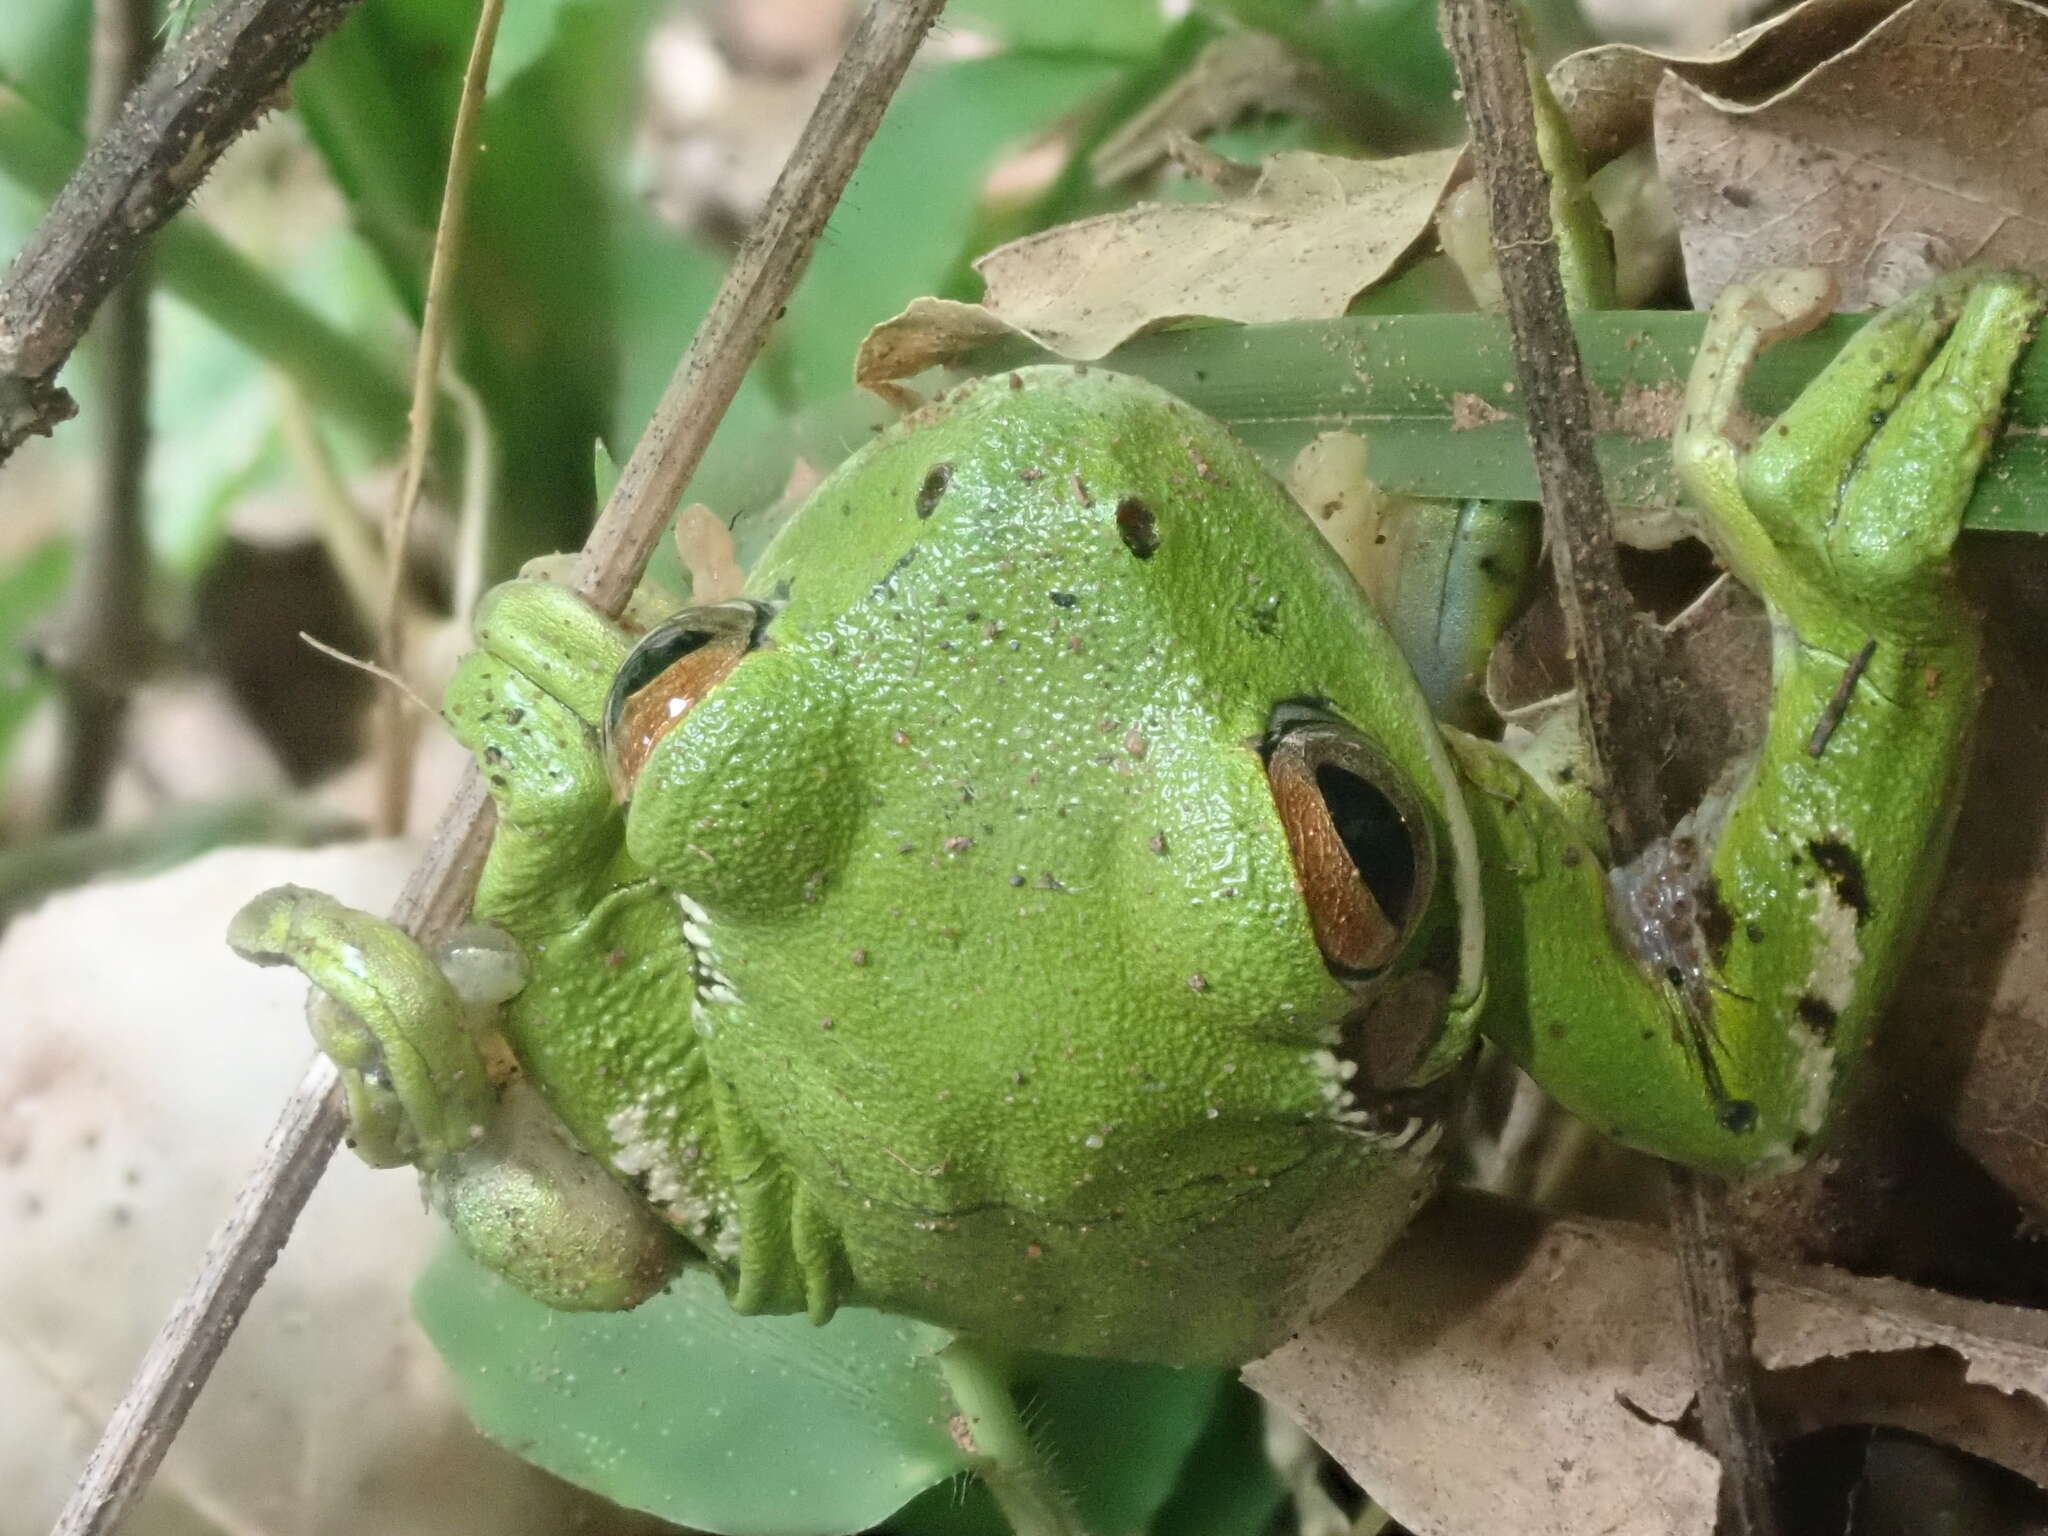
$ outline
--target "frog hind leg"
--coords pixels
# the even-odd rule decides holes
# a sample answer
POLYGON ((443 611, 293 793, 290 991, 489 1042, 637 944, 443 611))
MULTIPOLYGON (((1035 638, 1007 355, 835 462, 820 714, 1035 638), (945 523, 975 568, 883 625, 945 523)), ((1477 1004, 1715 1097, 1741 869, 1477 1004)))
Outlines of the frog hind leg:
POLYGON ((531 1086, 516 1074, 501 1082, 487 1061, 490 1017, 525 980, 517 946, 504 934, 462 929, 436 956, 392 924, 314 891, 285 886, 253 898, 231 922, 230 943, 244 957, 265 965, 291 964, 314 985, 307 1009, 316 1038, 340 1070, 352 1146, 373 1166, 417 1165, 431 1202, 472 1257, 549 1306, 570 1310, 622 1310, 661 1290, 684 1254, 673 1233, 563 1132, 531 1086))
POLYGON ((1945 279, 1870 324, 1746 455, 1729 432, 1743 373, 1763 347, 1824 311, 1825 287, 1807 274, 1775 274, 1722 296, 1703 343, 1676 449, 1682 473, 1716 545, 1773 609, 1772 714, 1755 761, 1737 766, 1693 817, 1610 880, 1600 873, 1542 792, 1495 747, 1461 744, 1487 871, 1496 997, 1528 1000, 1487 1027, 1556 1097, 1607 1135, 1666 1157, 1729 1174, 1790 1167, 1818 1141, 1908 949, 1937 881, 1978 696, 1976 623, 1949 576, 1947 556, 2041 300, 2027 280, 1975 273, 1945 279))
POLYGON ((1949 274, 1870 320, 1745 453, 1735 443, 1741 383, 1762 349, 1825 318, 1833 298, 1832 283, 1822 271, 1771 271, 1731 287, 1717 300, 1692 375, 1674 448, 1679 472, 1705 520, 1703 530, 1740 578, 1801 630, 1838 628, 1841 620, 1873 633, 1940 635, 1952 627, 1953 597, 1946 584, 1946 560, 1997 422, 2012 370, 2042 309, 2038 284, 2018 274, 1971 271, 1949 274))

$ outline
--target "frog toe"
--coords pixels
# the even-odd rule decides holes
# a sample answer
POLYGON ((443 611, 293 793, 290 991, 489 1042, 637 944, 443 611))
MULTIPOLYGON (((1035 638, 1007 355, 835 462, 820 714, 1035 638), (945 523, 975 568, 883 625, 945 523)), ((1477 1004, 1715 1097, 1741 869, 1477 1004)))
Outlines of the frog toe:
POLYGON ((228 941, 240 956, 260 965, 294 965, 315 988, 308 1001, 308 1021, 317 1042, 340 1071, 350 1116, 352 1142, 363 1159, 379 1167, 411 1162, 427 1168, 468 1146, 492 1117, 496 1094, 466 1016, 462 998, 434 960, 411 936, 385 920, 350 907, 321 892, 284 885, 247 902, 231 922, 228 941))
POLYGON ((1881 422, 1890 415, 1934 353, 1967 292, 1966 281, 1950 276, 1931 285, 1872 319, 1801 392, 1741 460, 1740 491, 1750 510, 1780 544, 1811 545, 1834 509, 1837 498, 1881 422))
POLYGON ((443 713, 453 733, 474 755, 498 811, 499 822, 479 888, 476 912, 528 938, 573 924, 601 890, 623 834, 597 738, 577 714, 531 676, 492 654, 480 651, 465 656, 447 690, 443 713))
POLYGON ((1844 482, 1838 515, 1825 534, 1831 569, 1845 582, 1896 610, 1895 621, 1908 628, 1925 628, 1925 616, 1916 615, 1914 599, 1923 573, 1943 571, 1981 468, 1995 438, 2012 375, 2043 310, 2043 290, 2033 279, 2010 273, 1974 274, 1959 297, 1945 341, 1875 427, 1844 482))
POLYGON ((473 627, 479 651, 496 659, 557 700, 591 730, 601 727, 606 700, 613 680, 633 641, 625 628, 601 614, 570 589, 547 580, 521 579, 502 584, 484 595, 477 608, 473 627))

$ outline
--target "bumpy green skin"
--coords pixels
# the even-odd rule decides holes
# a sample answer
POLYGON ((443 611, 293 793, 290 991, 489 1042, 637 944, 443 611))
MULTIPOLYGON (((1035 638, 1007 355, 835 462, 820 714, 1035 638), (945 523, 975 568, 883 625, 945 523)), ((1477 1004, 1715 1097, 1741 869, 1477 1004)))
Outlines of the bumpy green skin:
MULTIPOLYGON (((1274 1344, 1370 1265, 1429 1189, 1439 1109, 1479 1019, 1564 1101, 1603 1130, 1667 1156, 1728 1172, 1789 1163, 1816 1133, 1928 898, 1976 695, 1976 636, 1944 561, 2036 301, 2021 283, 1954 281, 1868 331, 1745 461, 1724 437, 1742 371, 1778 317, 1772 287, 1732 295, 1712 322, 1680 443, 1681 463, 1723 555, 1771 603, 1780 631, 1767 744, 1691 824, 1692 859, 1658 850, 1673 898, 1657 913, 1612 901, 1584 800, 1545 785, 1497 747, 1437 728, 1390 638, 1306 520, 1222 428, 1142 383, 1086 370, 1038 369, 973 385, 889 430, 828 479, 759 564, 749 590, 775 613, 757 648, 659 740, 620 812, 600 749, 605 699, 633 638, 547 583, 515 582, 489 598, 445 712, 488 776, 501 818, 475 911, 518 941, 531 977, 497 1022, 525 1076, 574 1138, 701 1252, 743 1310, 830 1310, 857 1301, 1016 1345, 1140 1360, 1241 1361, 1274 1344), (1377 743, 1430 822, 1440 874, 1415 938, 1377 983, 1339 983, 1323 963, 1259 752, 1280 706, 1306 702, 1377 743), (1359 1103, 1345 1074, 1366 999, 1445 998, 1401 1093, 1359 1103), (1818 757, 1807 746, 1866 640, 1877 644, 1818 757), (1955 337, 1923 377, 1930 351, 1960 309, 1955 337)), ((623 1306, 655 1284, 665 1252, 634 1235, 609 1262, 586 1224, 555 1253, 530 1220, 514 1244, 493 1227, 489 1150, 482 1141, 439 1158, 440 1204, 465 1214, 487 1259, 530 1288, 623 1306)), ((253 949, 300 965, 362 1017, 336 1031, 372 1087, 392 1077, 362 1041, 412 1051, 427 982, 409 951, 362 979, 316 928, 287 942, 253 949)))
MULTIPOLYGON (((1101 373, 1049 368, 978 385, 896 427, 829 479, 753 573, 751 592, 783 604, 759 649, 655 748, 623 821, 613 812, 592 726, 626 642, 555 588, 517 584, 494 597, 446 710, 485 763, 504 818, 476 910, 530 947, 535 974, 503 1025, 522 1062, 584 1144, 636 1180, 727 1276, 741 1308, 811 1311, 853 1300, 1052 1350, 1153 1359, 1241 1360, 1276 1341, 1371 1263, 1427 1190, 1433 1128, 1360 1125, 1331 1047, 1358 998, 1321 963, 1257 749, 1281 701, 1317 699, 1380 743, 1431 807, 1444 848, 1465 835, 1445 750, 1399 657, 1313 529, 1225 431, 1147 386, 1101 373), (1159 547, 1141 560, 1118 531, 1118 506, 1135 498, 1151 511, 1159 547), (698 943, 682 941, 679 895, 698 943)), ((1454 1065, 1471 1037, 1469 1007, 1449 1018, 1424 1076, 1454 1065)), ((1414 954, 1458 962, 1450 880, 1436 939, 1414 954)))

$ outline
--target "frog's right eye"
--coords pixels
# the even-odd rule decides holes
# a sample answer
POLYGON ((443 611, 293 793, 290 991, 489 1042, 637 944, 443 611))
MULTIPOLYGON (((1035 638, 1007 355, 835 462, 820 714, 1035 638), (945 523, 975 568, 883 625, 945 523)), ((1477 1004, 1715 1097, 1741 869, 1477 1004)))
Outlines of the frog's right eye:
POLYGON ((1356 984, 1375 979, 1407 947, 1430 903, 1435 877, 1435 847, 1428 816, 1400 770, 1373 744, 1346 724, 1282 709, 1265 749, 1268 784, 1289 843, 1297 880, 1324 963, 1339 979, 1356 984))
POLYGON ((613 788, 620 801, 625 801, 654 747, 693 707, 718 686, 757 645, 770 613, 765 606, 744 600, 683 610, 649 630, 630 652, 615 677, 605 709, 604 735, 613 788))

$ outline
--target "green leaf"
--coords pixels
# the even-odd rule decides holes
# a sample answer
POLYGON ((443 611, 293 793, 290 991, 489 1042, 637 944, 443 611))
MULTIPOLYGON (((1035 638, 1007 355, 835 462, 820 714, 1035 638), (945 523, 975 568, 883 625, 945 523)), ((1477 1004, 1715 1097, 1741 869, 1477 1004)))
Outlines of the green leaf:
POLYGON ((47 677, 26 648, 37 627, 55 610, 64 593, 69 574, 71 549, 67 539, 52 537, 0 572, 0 764, 4 762, 19 730, 47 689, 47 677))
POLYGON ((484 1432, 545 1469, 617 1502, 720 1536, 834 1536, 875 1525, 921 1490, 964 1471, 967 1461, 947 1431, 951 1402, 930 1356, 948 1340, 942 1330, 876 1313, 845 1308, 823 1329, 800 1317, 740 1317, 708 1274, 692 1269, 660 1296, 627 1314, 577 1314, 552 1311, 476 1265, 450 1243, 423 1274, 413 1297, 419 1321, 455 1376, 466 1407, 484 1432))
POLYGON ((93 5, 90 0, 8 0, 0 27, 0 78, 9 82, 53 120, 75 132, 83 128, 89 85, 89 60, 93 5))
POLYGON ((1230 1372, 1045 1357, 1033 1365, 1022 1398, 1027 1418, 1040 1424, 1055 1475, 1069 1487, 1085 1526, 1096 1536, 1117 1536, 1148 1531, 1155 1513, 1173 1492, 1189 1453, 1202 1435, 1231 1376, 1230 1372))
POLYGON ((1149 1536, 1263 1536, 1287 1495, 1265 1450, 1264 1412, 1260 1399, 1248 1388, 1234 1382, 1223 1394, 1202 1435, 1188 1455, 1170 1499, 1154 1514, 1149 1536))
MULTIPOLYGON (((1505 321, 1475 314, 1408 314, 1254 326, 1212 326, 1141 337, 1103 358, 1102 366, 1148 378, 1226 423, 1278 472, 1319 432, 1350 429, 1368 438, 1372 478, 1389 491, 1434 498, 1537 499, 1537 486, 1505 321)), ((1691 311, 1618 311, 1583 314, 1574 322, 1600 422, 1599 452, 1611 499, 1626 506, 1673 506, 1681 499, 1667 442, 1706 317, 1691 311)), ((1981 477, 1964 521, 1970 528, 2048 533, 2048 347, 2035 346, 2022 363, 2009 402, 2008 424, 1981 477)), ((1865 319, 1838 315, 1809 334, 1766 351, 1750 378, 1744 405, 1764 418, 1780 412, 1865 319)), ((994 372, 1044 354, 1006 344, 976 356, 975 367, 994 372)))
POLYGON ((541 59, 554 44, 563 10, 586 0, 506 0, 494 49, 487 84, 487 94, 495 95, 514 84, 528 68, 541 59))
POLYGON ((1330 77, 1358 94, 1377 143, 1383 148, 1409 149, 1455 142, 1463 135, 1462 115, 1455 99, 1455 72, 1438 33, 1436 0, 1199 0, 1201 9, 1281 38, 1302 56, 1321 65, 1330 77))
MULTIPOLYGON (((609 428, 615 372, 611 242, 617 196, 612 179, 637 97, 636 45, 651 9, 649 0, 558 6, 547 50, 494 93, 485 109, 452 316, 452 364, 484 401, 498 458, 488 565, 501 576, 530 554, 579 545, 592 513, 590 444, 609 428)), ((405 306, 418 318, 433 244, 450 130, 475 19, 475 0, 367 0, 294 78, 293 99, 405 306)))
MULTIPOLYGON (((1137 1536, 1153 1529, 1156 1515, 1176 1495, 1196 1447, 1205 1443, 1225 1396, 1250 1394, 1232 1386, 1229 1372, 1030 1355, 1017 1367, 1015 1389, 1024 1416, 1062 1490, 1073 1500, 1082 1526, 1093 1536, 1137 1536)), ((978 1483, 962 1490, 933 1489, 889 1523, 897 1536, 1001 1536, 1008 1529, 986 1491, 978 1483)))
MULTIPOLYGON (((619 336, 619 383, 609 444, 621 465, 637 442, 722 279, 725 261, 704 245, 663 226, 637 207, 623 216, 616 244, 614 277, 619 336)), ((779 499, 796 456, 787 424, 761 367, 748 373, 681 502, 705 502, 727 521, 749 516, 779 499)))
POLYGON ((849 385, 855 348, 868 329, 898 312, 910 298, 939 289, 975 221, 981 186, 1001 157, 1045 131, 1117 76, 1118 63, 1100 58, 1015 52, 918 70, 898 93, 830 223, 814 261, 791 303, 778 346, 799 404, 837 395, 849 385))
POLYGON ((1012 48, 1139 59, 1155 48, 1173 24, 1159 0, 949 0, 943 22, 948 28, 987 36, 1012 48))

